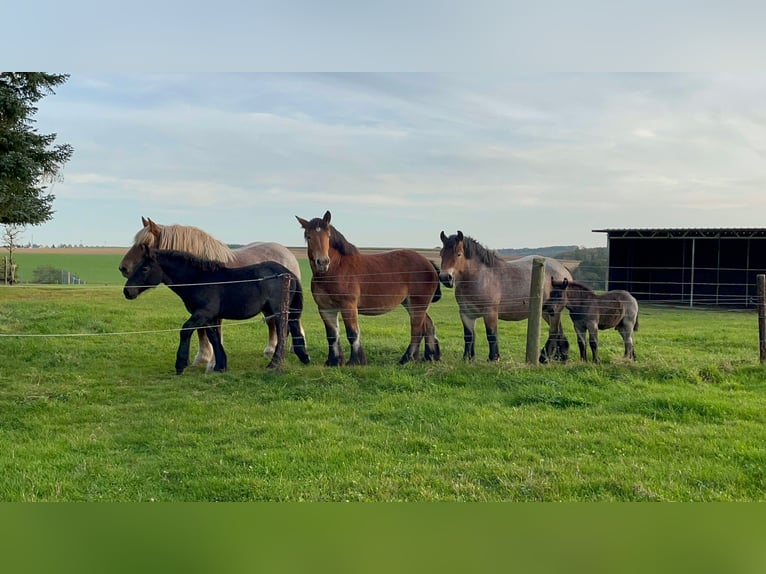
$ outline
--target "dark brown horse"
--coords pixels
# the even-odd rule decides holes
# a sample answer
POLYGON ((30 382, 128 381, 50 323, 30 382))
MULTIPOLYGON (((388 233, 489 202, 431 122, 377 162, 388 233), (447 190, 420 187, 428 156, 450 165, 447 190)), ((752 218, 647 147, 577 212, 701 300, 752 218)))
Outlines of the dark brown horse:
MULTIPOLYGON (((442 231, 440 236, 442 243, 440 280, 446 287, 455 287, 455 295, 464 329, 464 359, 471 360, 475 355, 475 323, 478 318, 483 318, 489 347, 489 361, 499 360, 498 331, 498 320, 519 321, 529 318, 529 295, 534 255, 507 262, 496 251, 488 249, 472 238, 459 231, 449 237, 442 231)), ((558 320, 554 319, 548 312, 542 316, 551 327, 541 361, 550 358, 567 359, 568 343, 558 320)), ((558 260, 545 258, 545 283, 543 300, 548 298, 550 290, 550 279, 571 279, 571 274, 558 260)))
MULTIPOLYGON (((143 244, 159 249, 171 249, 185 252, 208 261, 220 263, 229 268, 236 268, 269 261, 273 261, 283 265, 300 280, 300 269, 297 259, 289 249, 277 243, 252 243, 236 249, 231 249, 225 244, 197 227, 182 225, 160 225, 149 219, 141 217, 143 226, 135 235, 134 244, 125 255, 119 265, 120 272, 126 277, 131 274, 135 266, 143 257, 143 244)), ((207 330, 201 328, 198 332, 199 342, 199 351, 192 364, 207 363, 207 371, 211 370, 215 364, 213 349, 207 337, 207 330)), ((277 332, 275 320, 267 320, 269 335, 268 342, 264 350, 264 356, 272 357, 277 343, 277 332)))
POLYGON ((581 360, 587 361, 586 332, 595 364, 599 362, 598 345, 598 331, 613 328, 619 332, 623 339, 626 358, 636 359, 633 340, 633 331, 638 330, 638 301, 626 290, 612 290, 600 295, 583 285, 569 280, 557 281, 551 279, 551 295, 544 304, 543 308, 559 317, 564 308, 568 309, 576 331, 581 360))
POLYGON ((325 327, 329 349, 326 365, 341 365, 344 361, 339 332, 338 313, 342 316, 351 350, 349 364, 366 364, 367 360, 361 343, 358 315, 381 315, 402 304, 410 315, 410 343, 399 364, 403 364, 418 357, 421 340, 425 339, 425 360, 439 360, 440 350, 433 323, 427 312, 430 303, 438 300, 441 296, 438 277, 434 264, 413 250, 400 249, 377 254, 363 254, 330 224, 331 215, 328 210, 322 218, 308 220, 296 217, 303 229, 307 245, 308 257, 313 274, 311 289, 325 327))

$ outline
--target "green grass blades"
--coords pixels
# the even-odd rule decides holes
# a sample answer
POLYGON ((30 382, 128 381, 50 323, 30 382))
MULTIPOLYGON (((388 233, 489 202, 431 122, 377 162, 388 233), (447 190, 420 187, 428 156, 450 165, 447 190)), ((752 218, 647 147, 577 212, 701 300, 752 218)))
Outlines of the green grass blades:
MULTIPOLYGON (((758 355, 757 319, 754 313, 641 307, 641 328, 636 334, 637 363, 622 360, 622 341, 615 331, 600 332, 602 365, 571 360, 567 365, 524 365, 526 322, 500 323, 500 362, 489 364, 482 322, 478 322, 477 361, 464 364, 462 330, 452 290, 430 308, 444 354, 441 362, 396 365, 410 334, 405 310, 360 320, 370 366, 327 368, 324 329, 308 289, 303 320, 312 364, 304 367, 291 353, 282 372, 266 372, 266 326, 259 320, 224 323, 224 343, 230 360, 227 373, 205 375, 203 367, 190 367, 181 377, 173 374, 179 327, 188 316, 179 299, 163 286, 127 302, 119 286, 33 287, 20 285, 0 290, 0 501, 733 501, 766 499, 766 386, 758 355)), ((576 351, 571 321, 565 317, 565 330, 576 351)))

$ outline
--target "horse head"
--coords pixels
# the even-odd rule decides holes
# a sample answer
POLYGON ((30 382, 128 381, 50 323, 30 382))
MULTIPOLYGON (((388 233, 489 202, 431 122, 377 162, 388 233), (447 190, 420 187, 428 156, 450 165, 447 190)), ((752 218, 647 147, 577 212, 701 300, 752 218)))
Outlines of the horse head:
POLYGON ((567 278, 565 278, 561 281, 557 281, 551 276, 551 289, 548 297, 543 304, 543 312, 546 313, 557 316, 566 306, 568 302, 567 293, 567 287, 569 286, 569 282, 567 278))
POLYGON ((458 274, 463 270, 465 260, 464 237, 462 231, 458 230, 457 234, 447 237, 443 230, 441 231, 440 238, 442 242, 443 246, 440 252, 441 259, 439 277, 442 284, 449 288, 454 287, 455 279, 458 274))
POLYGON ((331 215, 330 211, 326 211, 323 218, 315 218, 309 221, 300 217, 296 216, 296 218, 304 230, 304 237, 306 241, 309 261, 314 273, 325 273, 329 270, 330 262, 330 241, 332 233, 332 228, 330 224, 331 219, 331 215))
POLYGON ((126 282, 123 291, 125 298, 130 300, 135 299, 144 291, 150 288, 157 286, 162 280, 163 276, 163 272, 156 255, 156 250, 145 244, 141 244, 138 248, 142 254, 140 261, 135 265, 126 282))
POLYGON ((150 219, 141 216, 142 227, 136 234, 134 240, 134 244, 128 251, 121 261, 118 268, 121 274, 125 277, 129 277, 136 266, 143 256, 142 247, 144 244, 155 247, 160 246, 161 227, 150 219))

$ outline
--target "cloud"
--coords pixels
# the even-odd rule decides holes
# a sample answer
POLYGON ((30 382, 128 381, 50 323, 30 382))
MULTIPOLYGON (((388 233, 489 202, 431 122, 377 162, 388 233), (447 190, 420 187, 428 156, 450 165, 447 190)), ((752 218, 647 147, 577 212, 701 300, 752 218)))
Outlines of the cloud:
MULTIPOLYGON (((242 219, 240 234, 249 238, 245 214, 251 210, 261 218, 262 232, 277 237, 295 210, 312 217, 331 207, 381 225, 359 225, 359 242, 375 244, 396 221, 421 221, 421 225, 403 225, 403 240, 413 245, 430 245, 434 228, 486 221, 486 243, 499 247, 548 242, 547 228, 571 238, 566 243, 586 244, 601 240, 590 229, 603 227, 712 226, 739 221, 745 226, 764 219, 762 191, 766 182, 766 114, 762 111, 766 82, 763 76, 684 74, 510 74, 506 75, 450 74, 141 74, 73 77, 63 90, 41 106, 39 128, 57 132, 61 140, 74 145, 76 152, 55 192, 61 199, 161 206, 169 216, 194 218, 211 226, 242 219)), ((104 227, 124 213, 104 213, 104 227)), ((238 233, 233 223, 225 232, 238 233)))

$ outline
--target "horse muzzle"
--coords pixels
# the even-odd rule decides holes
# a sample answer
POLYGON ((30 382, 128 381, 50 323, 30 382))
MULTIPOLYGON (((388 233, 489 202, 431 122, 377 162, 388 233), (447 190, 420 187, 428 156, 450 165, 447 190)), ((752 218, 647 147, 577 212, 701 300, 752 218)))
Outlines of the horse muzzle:
POLYGON ((445 287, 452 288, 454 287, 454 274, 450 272, 445 272, 443 271, 439 273, 439 280, 445 287))
POLYGON ((125 299, 132 300, 136 299, 141 292, 141 290, 135 287, 124 287, 123 292, 125 299))
POLYGON ((316 258, 314 261, 314 265, 317 272, 324 273, 329 270, 330 262, 330 257, 324 258, 316 258))

